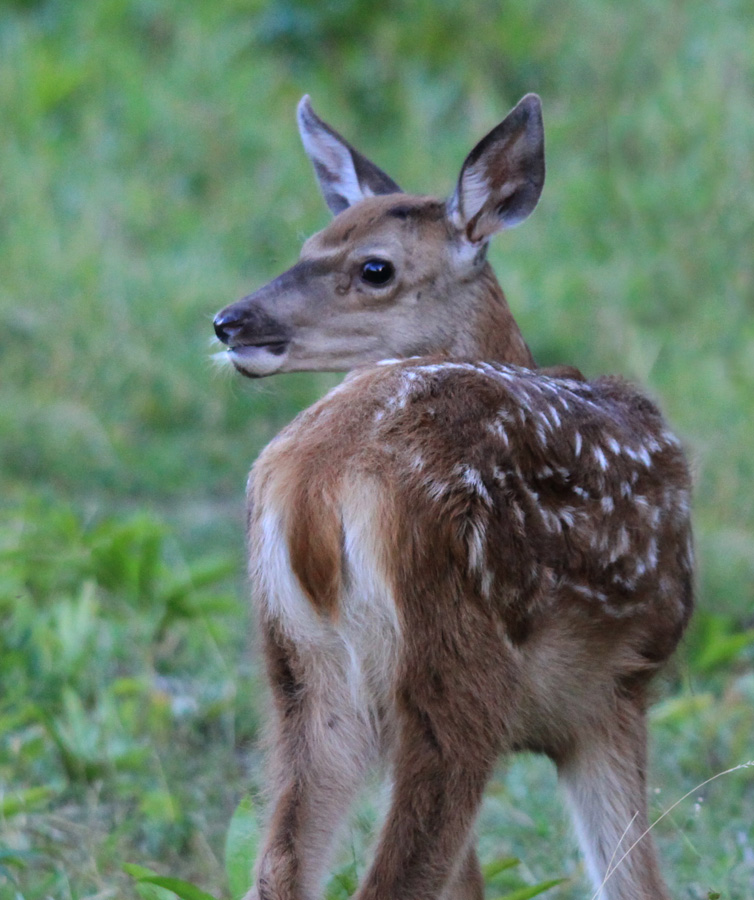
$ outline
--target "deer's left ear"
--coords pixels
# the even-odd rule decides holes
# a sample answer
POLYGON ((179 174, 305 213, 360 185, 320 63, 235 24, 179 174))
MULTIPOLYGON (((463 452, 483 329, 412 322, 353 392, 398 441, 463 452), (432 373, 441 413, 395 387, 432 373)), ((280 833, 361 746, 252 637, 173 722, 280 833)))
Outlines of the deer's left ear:
POLYGON ((535 94, 527 94, 498 126, 485 136, 470 153, 463 164, 455 193, 448 202, 448 214, 451 221, 474 245, 486 241, 497 231, 515 226, 528 217, 538 202, 545 180, 544 137, 540 98, 535 94))
POLYGON ((308 95, 303 97, 298 106, 298 124, 304 147, 314 166, 317 177, 326 202, 331 211, 336 214, 367 196, 402 192, 400 187, 385 173, 357 151, 340 135, 313 112, 308 95))

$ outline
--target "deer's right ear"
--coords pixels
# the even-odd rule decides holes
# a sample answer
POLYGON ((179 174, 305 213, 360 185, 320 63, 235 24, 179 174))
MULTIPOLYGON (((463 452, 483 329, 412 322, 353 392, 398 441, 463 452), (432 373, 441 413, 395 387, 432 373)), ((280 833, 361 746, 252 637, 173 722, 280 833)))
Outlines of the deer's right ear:
POLYGON ((314 166, 321 189, 327 204, 333 214, 337 214, 365 197, 383 194, 400 193, 401 189, 389 176, 354 149, 348 142, 314 113, 307 94, 298 104, 298 123, 303 145, 314 166))
POLYGON ((533 211, 539 199, 545 179, 544 138, 540 98, 535 94, 527 94, 498 126, 483 138, 465 159, 455 193, 448 202, 448 214, 452 223, 473 244, 478 245, 485 242, 497 231, 517 225, 533 211))

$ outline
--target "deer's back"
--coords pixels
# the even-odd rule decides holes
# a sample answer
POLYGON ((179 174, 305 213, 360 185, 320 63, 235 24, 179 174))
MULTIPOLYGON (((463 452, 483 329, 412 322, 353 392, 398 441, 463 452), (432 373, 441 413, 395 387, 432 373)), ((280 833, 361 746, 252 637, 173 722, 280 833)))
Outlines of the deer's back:
POLYGON ((432 615, 433 597, 449 596, 492 617, 515 647, 536 640, 541 622, 580 622, 604 637, 619 627, 636 629, 635 650, 651 668, 671 653, 690 614, 692 553, 689 520, 689 476, 683 453, 653 403, 622 380, 609 377, 591 382, 555 377, 512 366, 426 358, 383 364, 355 374, 291 423, 262 453, 250 480, 252 564, 268 551, 271 532, 286 543, 291 566, 314 618, 335 620, 341 615, 356 571, 370 559, 371 583, 380 582, 374 603, 400 623, 432 615))

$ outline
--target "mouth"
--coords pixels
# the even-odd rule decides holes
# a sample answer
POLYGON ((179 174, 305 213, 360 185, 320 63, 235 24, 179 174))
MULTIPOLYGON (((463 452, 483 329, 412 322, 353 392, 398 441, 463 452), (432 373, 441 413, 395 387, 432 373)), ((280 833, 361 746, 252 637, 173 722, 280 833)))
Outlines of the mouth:
POLYGON ((240 344, 228 347, 227 353, 234 367, 242 374, 248 377, 263 377, 279 371, 286 359, 290 341, 284 340, 278 340, 263 343, 251 344, 240 344))

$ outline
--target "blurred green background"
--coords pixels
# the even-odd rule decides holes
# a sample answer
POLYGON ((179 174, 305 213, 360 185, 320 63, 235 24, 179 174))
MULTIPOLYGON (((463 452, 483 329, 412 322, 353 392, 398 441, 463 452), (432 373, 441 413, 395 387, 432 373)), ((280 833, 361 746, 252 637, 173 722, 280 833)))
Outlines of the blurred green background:
MULTIPOLYGON (((533 0, 529 2, 313 0, 86 0, 5 0, 0 9, 0 898, 137 897, 123 863, 144 863, 222 894, 224 830, 242 793, 264 787, 256 741, 262 711, 243 583, 243 484, 254 455, 285 422, 339 380, 331 375, 285 376, 255 383, 225 376, 211 361, 212 314, 293 264, 303 238, 329 221, 295 128, 295 103, 309 92, 317 111, 410 191, 448 194, 468 149, 528 90, 541 93, 545 115, 548 173, 544 196, 533 218, 493 244, 491 259, 526 338, 541 364, 574 363, 588 375, 619 372, 648 387, 688 447, 695 476, 700 613, 658 695, 653 727, 652 809, 656 816, 703 779, 754 757, 754 7, 751 0, 533 0)), ((491 879, 489 894, 552 877, 568 879, 546 895, 563 900, 589 895, 547 762, 524 757, 499 772, 479 823, 482 855, 487 863, 516 854, 522 864, 491 879)), ((723 777, 682 804, 657 827, 674 897, 754 896, 754 769, 723 777)), ((360 806, 346 858, 359 873, 378 801, 360 806)), ((157 888, 138 887, 141 897, 171 897, 157 888)))

